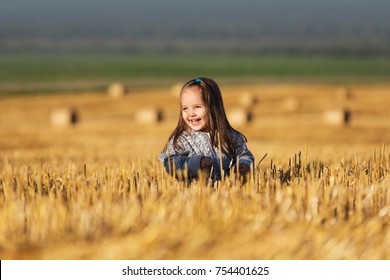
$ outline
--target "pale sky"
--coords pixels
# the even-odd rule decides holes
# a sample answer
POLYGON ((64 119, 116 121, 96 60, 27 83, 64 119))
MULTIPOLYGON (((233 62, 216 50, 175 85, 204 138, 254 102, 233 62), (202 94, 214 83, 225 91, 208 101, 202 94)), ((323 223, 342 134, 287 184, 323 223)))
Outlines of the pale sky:
POLYGON ((103 20, 118 19, 130 19, 145 22, 156 22, 163 21, 167 22, 186 21, 195 22, 201 20, 221 22, 235 21, 240 22, 255 20, 263 20, 274 21, 278 20, 301 21, 327 21, 332 22, 361 21, 374 22, 389 21, 390 1, 386 0, 238 0, 155 0, 58 0, 2 0, 0 11, 0 20, 15 20, 27 22, 31 20, 46 21, 59 21, 86 20, 99 18, 103 20))

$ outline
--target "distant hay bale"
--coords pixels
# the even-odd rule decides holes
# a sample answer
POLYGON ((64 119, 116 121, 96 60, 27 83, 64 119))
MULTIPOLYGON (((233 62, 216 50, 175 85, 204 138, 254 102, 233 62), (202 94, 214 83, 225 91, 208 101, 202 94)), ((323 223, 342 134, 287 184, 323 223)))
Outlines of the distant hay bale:
POLYGON ((173 85, 172 84, 170 91, 171 91, 171 95, 178 98, 183 85, 178 83, 177 83, 173 85))
POLYGON ((107 92, 110 97, 117 98, 123 97, 127 92, 127 90, 125 86, 123 84, 119 83, 114 83, 110 85, 109 85, 107 89, 107 92))
POLYGON ((351 112, 348 110, 344 109, 340 109, 338 110, 330 110, 323 113, 323 119, 325 123, 332 125, 340 126, 347 125, 350 123, 351 119, 351 112))
POLYGON ((244 125, 252 121, 253 117, 252 113, 246 109, 240 108, 236 108, 227 111, 227 117, 229 121, 229 123, 233 126, 239 126, 244 125))
POLYGON ((353 92, 351 88, 343 86, 344 87, 339 87, 336 92, 336 97, 337 95, 338 100, 348 100, 352 98, 353 98, 353 92))
POLYGON ((301 102, 295 98, 294 98, 290 97, 292 98, 287 98, 282 102, 283 110, 286 112, 292 113, 296 112, 300 110, 302 106, 301 102))
POLYGON ((248 92, 243 92, 239 94, 239 104, 245 108, 250 108, 250 107, 255 105, 257 102, 258 101, 256 97, 252 93, 248 92))
POLYGON ((62 109, 57 109, 52 112, 50 116, 50 121, 53 126, 60 127, 64 127, 74 125, 79 122, 79 116, 77 111, 73 109, 65 108, 60 108, 62 109))
POLYGON ((137 111, 135 115, 135 120, 137 123, 144 124, 153 124, 161 122, 163 119, 163 114, 162 110, 154 108, 142 108, 137 111))

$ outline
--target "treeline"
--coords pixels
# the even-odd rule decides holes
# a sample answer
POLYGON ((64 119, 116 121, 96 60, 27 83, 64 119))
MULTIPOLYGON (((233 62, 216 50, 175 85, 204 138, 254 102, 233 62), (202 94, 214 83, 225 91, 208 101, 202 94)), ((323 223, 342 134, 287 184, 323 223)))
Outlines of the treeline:
POLYGON ((150 52, 161 53, 184 53, 188 52, 225 53, 277 53, 294 54, 375 55, 390 55, 390 23, 373 24, 367 25, 363 23, 350 25, 346 24, 304 23, 289 23, 285 22, 280 24, 263 22, 251 24, 197 25, 162 24, 158 26, 152 24, 139 26, 124 22, 103 23, 95 22, 91 23, 75 22, 76 23, 63 25, 36 23, 28 25, 1 23, 0 28, 0 52, 29 51, 65 51, 69 52, 92 51, 150 52))

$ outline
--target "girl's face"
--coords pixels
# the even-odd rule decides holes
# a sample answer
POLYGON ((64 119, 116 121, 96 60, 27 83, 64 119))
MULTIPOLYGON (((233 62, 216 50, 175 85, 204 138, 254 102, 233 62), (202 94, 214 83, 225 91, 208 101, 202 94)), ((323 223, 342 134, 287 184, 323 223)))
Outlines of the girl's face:
POLYGON ((202 99, 200 90, 196 87, 184 88, 181 94, 181 104, 182 116, 187 125, 193 130, 198 131, 207 130, 208 118, 205 105, 202 99))

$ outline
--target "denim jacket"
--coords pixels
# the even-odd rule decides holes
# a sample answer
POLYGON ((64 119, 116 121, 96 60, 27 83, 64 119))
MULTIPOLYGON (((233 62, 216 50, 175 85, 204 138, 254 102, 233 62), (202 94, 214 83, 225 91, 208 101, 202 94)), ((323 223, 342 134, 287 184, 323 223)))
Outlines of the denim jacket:
MULTIPOLYGON (((174 149, 173 144, 173 138, 169 140, 166 151, 165 148, 159 156, 160 161, 163 162, 165 168, 168 173, 171 172, 174 165, 177 171, 183 171, 187 169, 187 177, 189 181, 198 178, 199 171, 201 168, 201 159, 204 157, 208 157, 212 159, 213 165, 212 172, 209 176, 214 180, 221 180, 220 154, 218 148, 212 146, 209 132, 195 131, 194 130, 189 133, 184 132, 178 139, 178 144, 177 149, 174 149)), ((222 167, 223 171, 226 175, 229 174, 230 168, 235 166, 238 157, 239 164, 251 165, 254 161, 254 157, 247 147, 244 138, 238 133, 234 131, 230 131, 232 138, 236 147, 236 154, 230 155, 222 153, 222 167)), ((176 175, 180 173, 176 171, 176 175)))

